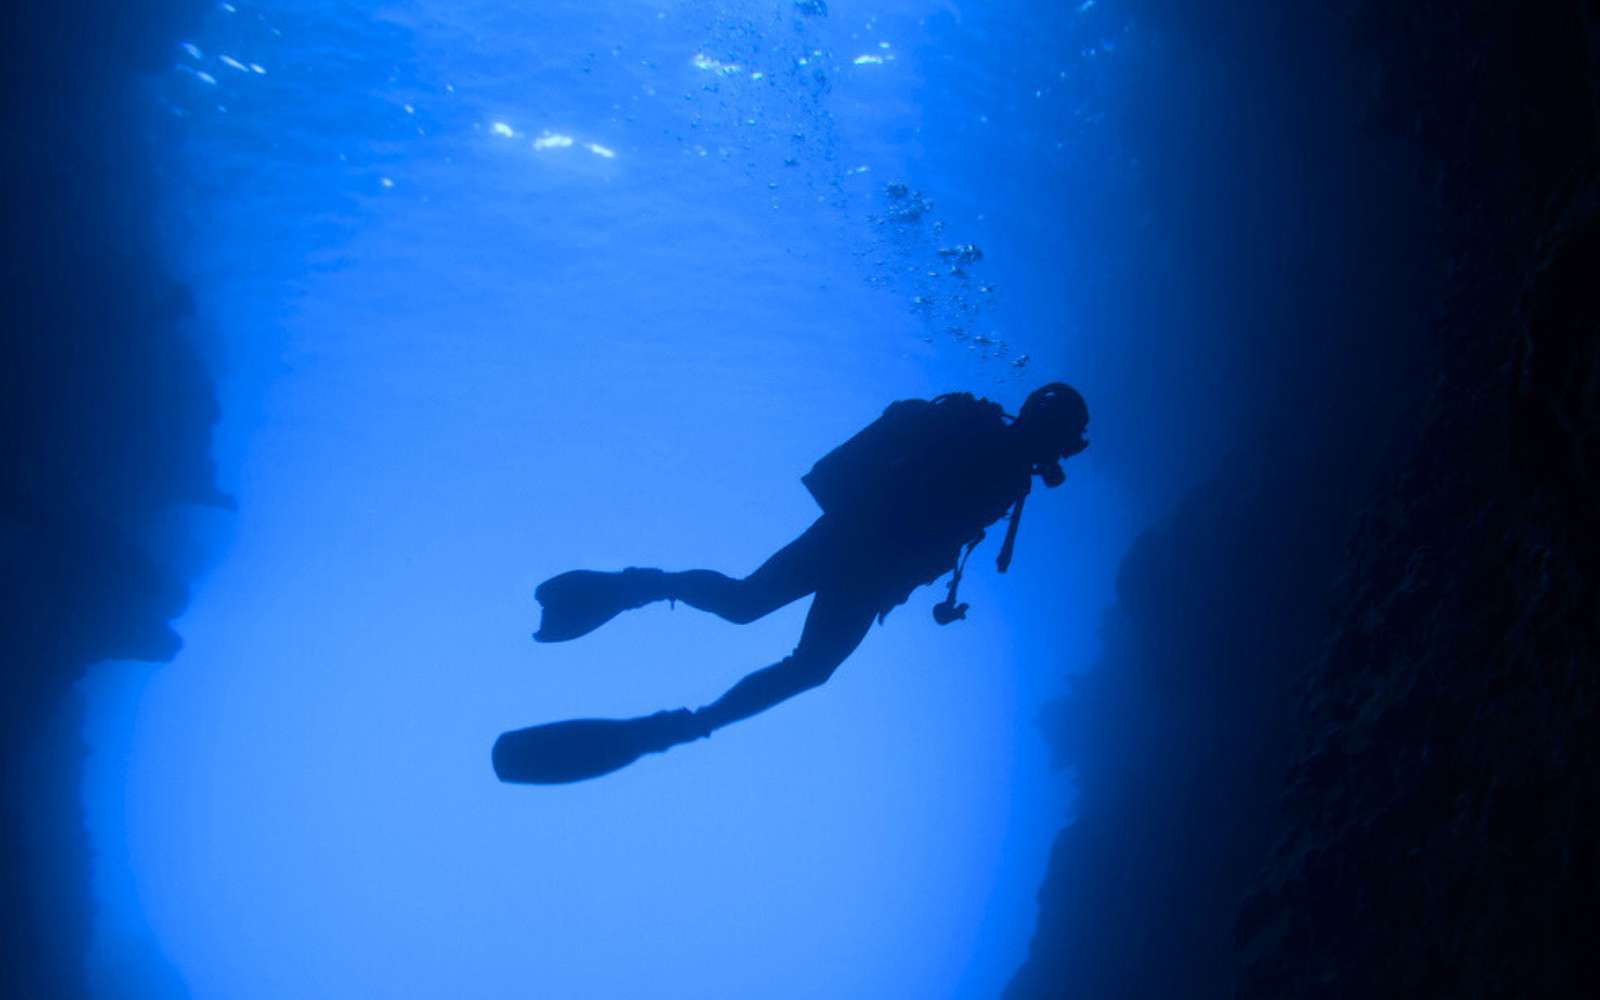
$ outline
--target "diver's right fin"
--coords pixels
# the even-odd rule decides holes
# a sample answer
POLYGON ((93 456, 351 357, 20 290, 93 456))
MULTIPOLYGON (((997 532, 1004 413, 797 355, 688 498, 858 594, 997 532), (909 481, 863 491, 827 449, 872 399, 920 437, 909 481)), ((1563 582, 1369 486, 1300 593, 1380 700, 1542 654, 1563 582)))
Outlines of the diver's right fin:
POLYGON ((547 580, 536 589, 535 596, 542 606, 541 626, 533 637, 539 642, 559 642, 578 638, 599 628, 623 611, 637 608, 666 596, 663 592, 664 573, 660 570, 631 568, 616 573, 582 570, 569 571, 547 580))

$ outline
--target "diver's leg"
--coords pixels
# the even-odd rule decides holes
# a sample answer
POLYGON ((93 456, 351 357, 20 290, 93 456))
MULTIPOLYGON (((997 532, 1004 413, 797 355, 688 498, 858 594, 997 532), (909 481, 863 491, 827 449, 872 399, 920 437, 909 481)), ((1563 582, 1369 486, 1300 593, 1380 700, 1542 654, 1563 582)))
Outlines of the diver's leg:
POLYGON ((696 711, 680 709, 628 720, 571 720, 505 733, 496 742, 492 757, 496 773, 503 781, 545 784, 583 780, 618 770, 646 754, 663 752, 675 746, 710 736, 714 730, 758 713, 804 691, 824 683, 864 637, 877 613, 877 602, 855 591, 829 587, 817 593, 796 650, 781 662, 746 676, 714 703, 696 711))
POLYGON ((696 711, 694 717, 702 735, 765 710, 789 698, 826 682, 836 669, 855 649, 866 635, 878 610, 876 601, 852 589, 825 587, 818 591, 807 617, 799 643, 793 653, 778 663, 748 675, 713 703, 696 711))
POLYGON ((820 580, 846 554, 839 552, 839 532, 827 518, 820 518, 803 534, 771 557, 749 576, 739 580, 705 569, 671 574, 659 569, 631 568, 612 573, 587 570, 573 570, 547 580, 534 593, 542 608, 541 626, 534 639, 544 642, 566 641, 588 634, 619 614, 661 600, 679 600, 739 624, 751 622, 816 590, 820 580))
POLYGON ((739 624, 752 622, 816 590, 829 559, 828 540, 832 533, 820 518, 799 537, 778 551, 747 577, 736 579, 712 570, 693 570, 666 574, 661 583, 662 595, 739 624))

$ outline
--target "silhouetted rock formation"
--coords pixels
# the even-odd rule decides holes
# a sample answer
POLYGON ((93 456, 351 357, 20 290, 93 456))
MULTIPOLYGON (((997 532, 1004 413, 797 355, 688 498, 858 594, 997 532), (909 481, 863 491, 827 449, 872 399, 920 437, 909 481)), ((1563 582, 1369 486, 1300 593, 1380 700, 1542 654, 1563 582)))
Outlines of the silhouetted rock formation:
POLYGON ((169 659, 181 643, 167 624, 185 604, 185 584, 146 540, 152 517, 171 505, 218 503, 207 450, 215 408, 210 381, 180 327, 189 307, 188 292, 162 271, 152 233, 148 116, 135 85, 139 73, 163 67, 189 2, 71 2, 13 5, 0 38, 7 83, 1 91, 5 133, 0 299, 6 311, 0 369, 0 648, 5 670, 0 706, 0 765, 6 772, 0 818, 0 976, 7 996, 74 998, 84 992, 83 958, 92 924, 88 852, 79 803, 81 711, 71 689, 88 665, 105 658, 169 659))
POLYGON ((1152 3, 1140 25, 1177 48, 1164 86, 1128 114, 1149 114, 1154 124, 1137 156, 1184 179, 1152 178, 1151 189, 1176 200, 1157 207, 1166 235, 1183 238, 1212 280, 1210 314, 1177 304, 1167 324, 1249 353, 1221 373, 1232 407, 1248 417, 1219 471, 1133 546, 1119 573, 1116 603, 1103 623, 1104 654, 1043 720, 1062 762, 1077 769, 1080 817, 1060 835, 1040 897, 1040 919, 1030 958, 1008 988, 1010 997, 1216 997, 1231 993, 1235 961, 1230 933, 1234 913, 1270 849, 1282 778, 1294 744, 1293 689, 1331 620, 1333 588, 1354 514, 1399 454, 1393 430, 1416 406, 1417 336, 1406 336, 1432 287, 1429 214, 1407 150, 1373 132, 1364 119, 1361 79, 1348 65, 1349 30, 1335 12, 1271 4, 1200 8, 1152 3), (1204 190, 1204 210, 1175 199, 1204 190), (1197 122, 1189 135, 1164 128, 1171 121, 1197 122))
POLYGON ((1330 557, 1325 539, 1300 538, 1296 553, 1258 544, 1261 526, 1281 520, 1264 469, 1239 461, 1228 476, 1191 495, 1167 525, 1144 536, 1127 556, 1118 581, 1118 603, 1105 625, 1106 652, 1098 663, 1049 714, 1047 725, 1064 760, 1078 765, 1082 817, 1060 835, 1054 853, 1032 957, 1007 994, 1019 997, 1195 997, 1219 995, 1232 970, 1225 915, 1266 851, 1280 771, 1272 757, 1289 745, 1286 667, 1309 652, 1308 638, 1322 622, 1317 596, 1330 557), (1286 576, 1282 560, 1300 556, 1300 571, 1286 576))
POLYGON ((1600 11, 1591 3, 1555 3, 1515 8, 1484 2, 1372 7, 1367 16, 1384 80, 1380 98, 1391 127, 1422 143, 1455 219, 1454 274, 1434 327, 1442 355, 1422 439, 1404 474, 1366 514, 1355 544, 1340 619, 1307 687, 1307 743, 1287 794, 1287 833, 1237 926, 1248 964, 1243 996, 1591 996, 1600 991, 1600 839, 1600 685, 1600 559, 1600 90, 1600 11))
MULTIPOLYGON (((1366 107, 1371 131, 1418 150, 1442 280, 1416 286, 1427 312, 1400 297, 1382 301, 1373 325, 1404 346, 1390 359, 1368 355, 1346 315, 1283 324, 1296 337, 1329 335, 1390 380, 1328 378, 1261 406, 1268 427, 1219 481, 1202 488, 1128 554, 1107 626, 1105 660, 1047 718, 1047 728, 1082 775, 1082 820, 1061 834, 1044 888, 1034 952, 1011 986, 1012 997, 1578 996, 1600 993, 1600 866, 1596 715, 1600 604, 1595 581, 1600 501, 1600 120, 1600 16, 1591 2, 1509 8, 1485 3, 1364 4, 1329 34, 1361 90, 1330 91, 1319 114, 1350 100, 1366 107), (1350 462, 1386 442, 1400 449, 1394 465, 1350 462), (1333 484, 1368 495, 1361 505, 1327 495, 1333 484), (1305 411, 1333 417, 1307 427, 1305 411)), ((1189 24, 1226 58, 1250 46, 1189 24)), ((1324 306, 1317 277, 1301 271, 1306 300, 1324 306)), ((1284 63, 1261 80, 1299 79, 1284 63)))

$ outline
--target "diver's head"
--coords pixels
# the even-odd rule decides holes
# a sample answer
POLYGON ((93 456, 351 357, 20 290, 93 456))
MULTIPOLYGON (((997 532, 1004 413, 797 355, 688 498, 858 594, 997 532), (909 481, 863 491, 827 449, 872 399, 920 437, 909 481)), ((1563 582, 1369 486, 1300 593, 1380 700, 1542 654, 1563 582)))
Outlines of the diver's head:
POLYGON ((1085 450, 1089 444, 1084 435, 1089 419, 1086 403, 1078 392, 1064 383, 1049 383, 1033 392, 1024 403, 1013 426, 1021 436, 1025 455, 1049 488, 1059 486, 1065 479, 1059 463, 1085 450))

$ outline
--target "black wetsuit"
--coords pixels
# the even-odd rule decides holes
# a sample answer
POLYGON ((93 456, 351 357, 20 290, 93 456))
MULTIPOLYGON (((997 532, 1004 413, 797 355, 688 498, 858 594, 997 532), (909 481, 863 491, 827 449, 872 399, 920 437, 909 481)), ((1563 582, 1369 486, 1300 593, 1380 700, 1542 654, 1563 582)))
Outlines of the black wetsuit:
POLYGON ((785 660, 747 676, 719 699, 696 713, 708 731, 748 717, 827 680, 860 643, 873 622, 906 600, 915 588, 933 582, 954 567, 963 546, 1004 515, 1030 488, 1032 469, 997 409, 992 417, 941 448, 935 461, 922 462, 893 498, 879 507, 850 514, 826 513, 748 576, 738 580, 708 569, 666 574, 664 595, 739 624, 751 622, 808 594, 816 594, 797 647, 785 660))

